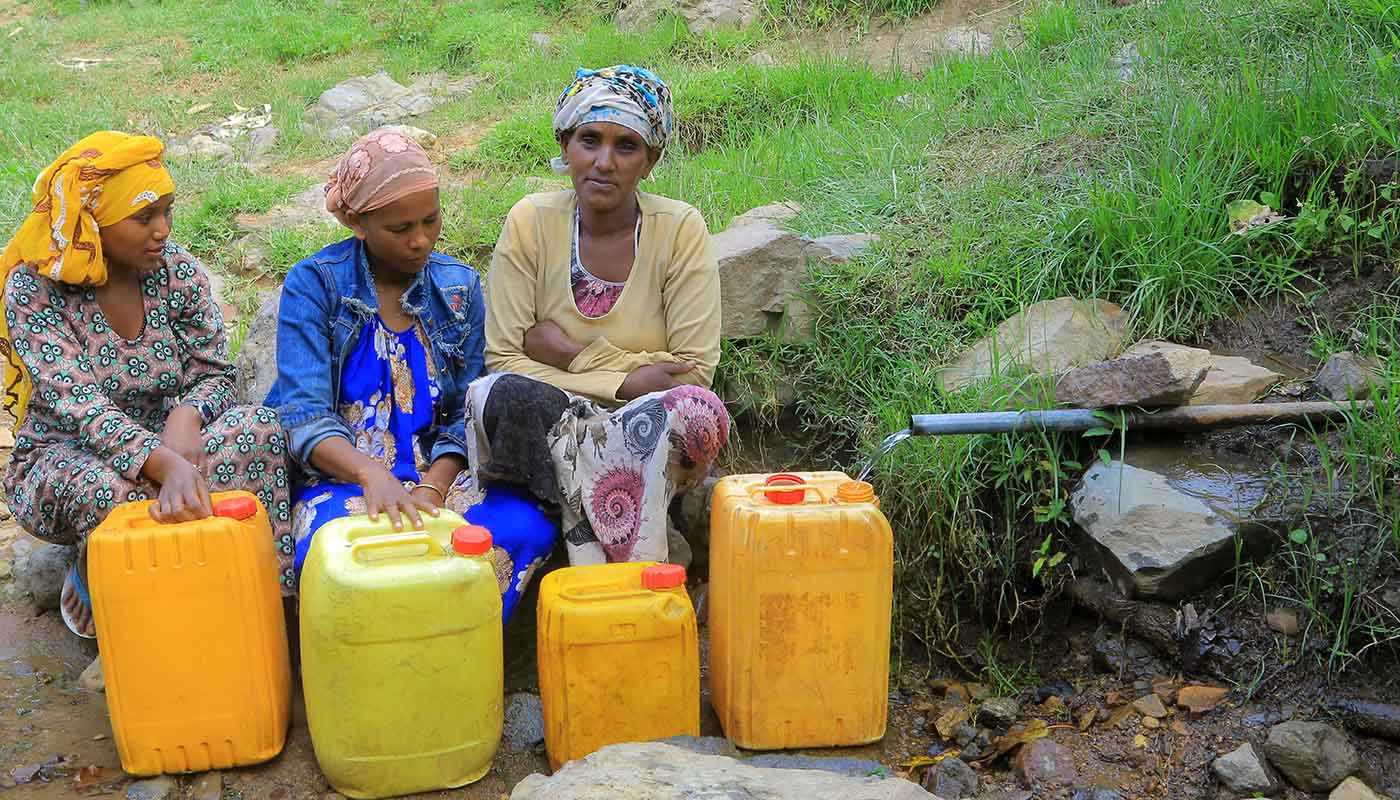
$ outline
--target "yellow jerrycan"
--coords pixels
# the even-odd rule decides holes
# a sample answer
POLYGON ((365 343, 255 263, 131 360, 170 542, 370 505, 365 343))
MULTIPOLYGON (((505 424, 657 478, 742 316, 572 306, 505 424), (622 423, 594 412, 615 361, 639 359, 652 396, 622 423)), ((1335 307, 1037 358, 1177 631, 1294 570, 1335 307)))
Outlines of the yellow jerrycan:
POLYGON ((277 755, 284 745, 290 714, 291 677, 276 550, 267 513, 252 493, 238 491, 212 494, 214 516, 193 522, 160 524, 150 518, 151 501, 128 503, 114 508, 88 539, 88 577, 114 740, 125 772, 136 775, 200 771, 260 763, 277 755))
POLYGON ((716 485, 712 500, 709 608, 710 680, 713 704, 727 738, 747 750, 857 745, 880 740, 886 729, 893 571, 893 534, 870 485, 836 472, 727 476, 716 485))
POLYGON ((696 619, 685 585, 685 570, 680 565, 633 562, 561 568, 541 580, 537 610, 538 671, 547 751, 552 770, 613 743, 650 740, 684 734, 699 735, 699 663, 696 619))
POLYGON ((395 533, 384 514, 376 524, 363 515, 335 519, 316 531, 301 577, 301 626, 302 678, 308 723, 317 762, 335 790, 351 798, 377 798, 463 786, 481 778, 488 772, 502 733, 503 658, 500 591, 490 557, 491 536, 484 528, 466 525, 461 517, 444 509, 437 518, 424 516, 425 530, 395 533))

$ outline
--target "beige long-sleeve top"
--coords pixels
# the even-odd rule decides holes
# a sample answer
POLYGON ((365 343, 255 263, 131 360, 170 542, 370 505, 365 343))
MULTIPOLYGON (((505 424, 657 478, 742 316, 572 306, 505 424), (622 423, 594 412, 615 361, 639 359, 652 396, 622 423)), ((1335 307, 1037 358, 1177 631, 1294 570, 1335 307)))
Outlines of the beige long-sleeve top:
POLYGON ((695 369, 676 376, 678 380, 709 388, 719 359, 721 311, 718 269, 704 220, 696 209, 673 199, 637 192, 642 217, 640 240, 631 273, 612 310, 597 319, 586 317, 576 308, 570 278, 573 223, 577 197, 572 190, 529 195, 512 207, 497 243, 487 279, 486 362, 489 371, 521 373, 614 408, 622 403, 615 395, 630 370, 661 361, 695 363, 695 369), (551 319, 584 348, 565 371, 527 358, 524 352, 524 335, 534 324, 551 319))

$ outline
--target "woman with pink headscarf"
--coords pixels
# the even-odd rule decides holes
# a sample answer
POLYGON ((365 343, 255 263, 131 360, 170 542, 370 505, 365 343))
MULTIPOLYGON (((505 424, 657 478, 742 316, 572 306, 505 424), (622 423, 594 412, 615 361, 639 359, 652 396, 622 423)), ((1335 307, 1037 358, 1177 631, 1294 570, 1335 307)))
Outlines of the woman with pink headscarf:
MULTIPOLYGON (((396 529, 421 528, 423 516, 448 507, 482 525, 494 505, 481 510, 483 495, 465 472, 464 402, 467 385, 484 372, 484 304, 478 273, 455 259, 434 251, 442 227, 437 174, 421 147, 400 133, 380 130, 361 138, 343 157, 326 185, 326 206, 354 235, 298 263, 286 277, 280 309, 277 348, 278 377, 266 402, 278 410, 288 434, 290 455, 298 470, 292 496, 296 571, 300 574, 314 532, 330 520, 354 514, 385 515, 396 529)), ((512 536, 497 524, 498 572, 511 577, 515 554, 529 562, 552 545, 554 526, 546 523, 509 528, 540 534, 512 536)), ((504 594, 512 581, 502 581, 504 594)))

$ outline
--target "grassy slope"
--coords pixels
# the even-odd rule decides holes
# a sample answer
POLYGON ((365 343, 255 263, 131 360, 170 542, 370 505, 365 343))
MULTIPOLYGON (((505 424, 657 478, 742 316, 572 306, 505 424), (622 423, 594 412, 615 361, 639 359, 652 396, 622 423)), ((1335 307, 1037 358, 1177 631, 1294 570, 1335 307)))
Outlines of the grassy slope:
MULTIPOLYGON (((1133 313, 1135 333, 1189 339, 1243 304, 1281 294, 1306 305, 1325 285, 1321 262, 1336 276, 1392 267, 1400 223, 1376 186, 1344 179, 1363 159, 1394 154, 1400 134, 1400 11, 1391 0, 1200 0, 1116 9, 1088 0, 1044 0, 1028 5, 1012 46, 983 59, 942 59, 924 74, 901 74, 823 58, 759 28, 695 38, 673 19, 637 34, 621 34, 601 14, 508 0, 366 4, 345 0, 334 11, 322 0, 225 0, 205 3, 59 3, 40 12, 58 24, 30 24, 8 44, 0 90, 0 226, 11 230, 22 212, 29 178, 58 149, 93 127, 110 126, 175 136, 242 104, 270 102, 282 133, 277 158, 308 163, 335 153, 336 147, 296 128, 301 112, 325 88, 349 75, 385 69, 402 82, 434 69, 488 78, 474 94, 414 122, 439 134, 491 125, 478 147, 449 153, 444 248, 482 265, 507 207, 548 175, 548 111, 573 67, 628 61, 652 66, 673 82, 678 105, 679 141, 648 188, 694 203, 717 230, 734 214, 777 199, 804 203, 798 226, 813 232, 874 231, 883 239, 872 255, 816 274, 810 289, 820 308, 816 342, 801 346, 762 341, 728 348, 721 378, 729 394, 760 416, 772 410, 777 375, 796 381, 799 415, 818 443, 811 456, 818 461, 868 447, 914 412, 973 407, 973 398, 941 398, 932 385, 932 370, 1026 303, 1066 294, 1113 299, 1133 313), (1269 193, 1294 219, 1249 237, 1229 236, 1225 205, 1269 193), (1143 55, 1133 80, 1120 83, 1107 61, 1132 41, 1143 55), (104 56, 116 61, 79 73, 52 66, 55 57, 104 56), (784 58, 778 68, 749 67, 744 59, 760 47, 784 58), (542 29, 554 36, 548 52, 530 42, 542 29), (184 110, 203 101, 216 109, 191 118, 184 110)), ((1059 551, 1067 491, 1089 450, 1073 440, 975 437, 913 443, 889 459, 877 479, 900 534, 902 624, 945 651, 965 614, 1006 623, 1032 609, 1044 586, 1029 576, 1034 557, 1059 551)), ((234 212, 265 210, 311 183, 309 178, 252 175, 239 165, 178 165, 180 238, 217 266, 228 258, 234 212)), ((1373 567, 1400 556, 1400 525, 1395 520, 1398 397, 1393 389, 1380 415, 1331 447, 1332 462, 1362 489, 1359 503, 1391 504, 1376 526, 1373 567)), ((275 273, 330 234, 319 229, 278 233, 268 243, 275 273)), ((1395 289, 1376 298, 1369 347, 1395 342, 1395 289)), ((818 20, 851 12, 839 3, 774 4, 818 20)), ((1360 622, 1330 620, 1338 598, 1318 597, 1318 619, 1345 638, 1360 622)), ((1327 351, 1344 333, 1320 327, 1319 349, 1327 351)), ((1395 631, 1371 620, 1370 636, 1384 638, 1395 631)), ((1069 562, 1044 574, 1052 587, 1069 562)))

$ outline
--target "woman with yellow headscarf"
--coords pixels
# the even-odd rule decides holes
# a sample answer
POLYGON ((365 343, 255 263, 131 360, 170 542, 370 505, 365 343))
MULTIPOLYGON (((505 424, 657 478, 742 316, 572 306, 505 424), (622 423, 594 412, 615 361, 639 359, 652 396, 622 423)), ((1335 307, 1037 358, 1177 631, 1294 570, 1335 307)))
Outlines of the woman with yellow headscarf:
POLYGON ((209 492, 244 488, 258 495, 270 514, 284 563, 284 594, 291 594, 291 552, 284 434, 270 408, 235 405, 233 377, 221 315, 206 274, 194 258, 170 240, 174 183, 160 160, 164 145, 154 138, 99 131, 73 145, 40 174, 32 190, 32 210, 0 256, 0 270, 5 276, 0 332, 0 353, 4 358, 4 405, 16 421, 16 445, 3 483, 16 521, 37 538, 78 549, 61 596, 62 615, 78 635, 95 634, 85 584, 86 538, 115 505, 154 497, 153 516, 164 522, 194 520, 211 514, 209 492))

